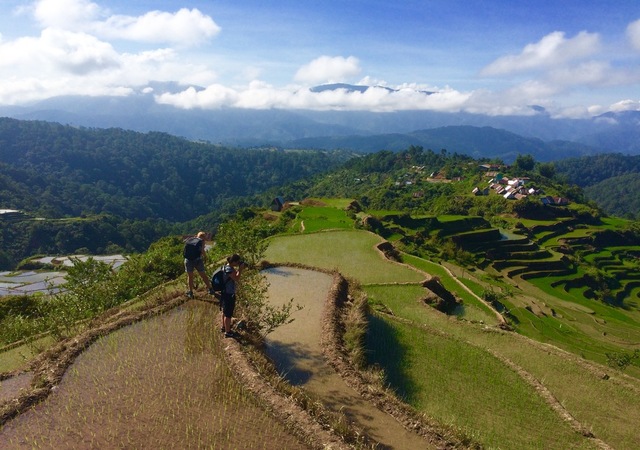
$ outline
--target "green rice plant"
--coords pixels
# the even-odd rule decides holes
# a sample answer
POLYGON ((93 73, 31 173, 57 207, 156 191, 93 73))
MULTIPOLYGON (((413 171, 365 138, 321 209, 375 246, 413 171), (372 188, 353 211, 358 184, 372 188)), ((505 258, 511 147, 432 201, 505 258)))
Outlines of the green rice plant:
POLYGON ((464 284, 466 286, 476 295, 482 298, 485 291, 485 288, 480 284, 476 281, 475 281, 470 278, 466 278, 462 277, 464 278, 458 278, 460 282, 464 284))
POLYGON ((483 332, 467 336, 479 345, 486 346, 510 359, 536 378, 542 381, 546 387, 578 421, 588 427, 598 437, 614 448, 637 448, 638 444, 637 424, 640 419, 640 405, 636 402, 629 402, 629 398, 635 398, 640 388, 640 382, 625 378, 624 382, 620 379, 605 366, 593 366, 580 357, 543 345, 537 345, 521 338, 515 339, 510 334, 489 333, 483 332))
MULTIPOLYGON (((594 359, 592 347, 597 347, 597 341, 582 333, 577 334, 578 342, 584 342, 580 347, 563 343, 567 339, 567 328, 560 321, 535 317, 523 308, 517 308, 508 300, 502 300, 520 319, 522 328, 528 320, 532 329, 544 329, 543 341, 556 342, 577 355, 583 352, 583 357, 556 350, 554 346, 541 345, 511 333, 494 332, 486 328, 467 326, 448 320, 444 315, 419 303, 421 293, 418 286, 365 286, 370 303, 385 305, 395 316, 432 329, 436 329, 482 348, 487 348, 513 361, 544 384, 561 403, 585 426, 592 427, 595 434, 617 448, 634 448, 637 437, 635 424, 640 418, 640 405, 624 400, 634 397, 640 389, 640 381, 635 382, 636 390, 603 378, 606 367, 594 371, 585 369, 584 356, 594 359)), ((407 345, 423 341, 428 345, 435 345, 435 341, 428 337, 408 341, 407 345)), ((634 366, 629 366, 625 371, 627 375, 633 375, 634 366)), ((404 360, 406 355, 398 354, 395 361, 404 360)), ((592 323, 592 315, 584 313, 592 323)), ((381 348, 390 348, 387 343, 381 348)), ((609 348, 600 351, 613 351, 609 348)), ((628 383, 633 379, 627 378, 628 383)))
POLYGON ((69 448, 78 446, 78 435, 86 438, 93 448, 143 447, 164 448, 260 448, 264 442, 278 442, 279 448, 305 448, 263 409, 239 382, 225 363, 220 334, 215 332, 219 323, 212 304, 192 302, 169 313, 128 326, 99 339, 74 362, 67 372, 55 396, 51 396, 22 420, 2 429, 0 440, 4 442, 18 442, 35 435, 34 445, 49 448, 69 448))
POLYGON ((374 247, 383 241, 377 236, 366 231, 336 231, 290 236, 278 236, 271 238, 265 256, 267 260, 274 263, 281 262, 297 263, 331 270, 337 269, 347 277, 356 279, 363 284, 374 283, 396 283, 419 282, 425 277, 419 272, 385 259, 374 247))
POLYGON ((458 283, 449 273, 445 267, 427 260, 407 254, 403 254, 403 261, 428 273, 433 276, 437 276, 445 288, 463 300, 465 306, 459 313, 461 318, 472 320, 482 321, 486 323, 497 323, 497 319, 493 310, 483 302, 471 294, 458 283))
POLYGON ((319 198, 318 200, 328 206, 337 209, 343 210, 347 208, 353 201, 353 199, 343 198, 319 198))
POLYGON ((304 227, 304 232, 312 232, 329 229, 351 229, 355 226, 353 219, 349 218, 345 210, 331 207, 305 206, 299 214, 297 218, 304 227))
POLYGON ((56 340, 51 336, 47 335, 37 339, 31 340, 18 345, 8 347, 3 350, 0 350, 0 373, 14 371, 26 367, 31 360, 37 355, 54 344, 56 340))
POLYGON ((389 384, 408 402, 419 410, 443 423, 448 424, 463 431, 488 447, 521 449, 534 448, 589 448, 594 447, 565 423, 519 376, 488 352, 452 337, 428 329, 376 316, 372 316, 367 346, 370 352, 370 362, 380 365, 385 371, 389 384))

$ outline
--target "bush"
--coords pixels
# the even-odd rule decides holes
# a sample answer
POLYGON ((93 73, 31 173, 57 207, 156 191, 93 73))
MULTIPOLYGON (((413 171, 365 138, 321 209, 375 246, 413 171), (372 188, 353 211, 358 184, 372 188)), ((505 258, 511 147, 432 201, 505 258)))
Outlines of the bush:
POLYGON ((263 338, 278 327, 292 321, 290 317, 294 306, 293 299, 278 308, 269 304, 267 300, 268 284, 265 277, 259 271, 258 263, 262 261, 268 245, 267 241, 262 238, 262 234, 259 228, 252 227, 250 222, 244 222, 234 219, 220 225, 216 238, 216 244, 211 252, 214 260, 219 260, 232 254, 237 254, 248 264, 242 275, 241 283, 239 283, 237 294, 237 315, 246 320, 248 329, 263 338))

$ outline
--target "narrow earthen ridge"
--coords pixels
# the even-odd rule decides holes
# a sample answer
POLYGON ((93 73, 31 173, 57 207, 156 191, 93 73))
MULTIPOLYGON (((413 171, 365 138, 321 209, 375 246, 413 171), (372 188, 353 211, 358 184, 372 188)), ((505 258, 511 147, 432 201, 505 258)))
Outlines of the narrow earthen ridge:
MULTIPOLYGON (((599 448, 603 450, 611 450, 611 447, 605 442, 594 436, 592 432, 583 425, 574 417, 566 409, 548 389, 537 378, 520 366, 506 357, 490 349, 478 345, 466 340, 462 341, 468 345, 479 349, 489 353, 513 371, 536 391, 537 393, 561 419, 569 424, 573 430, 579 433, 593 442, 599 448)), ((417 326, 426 332, 434 335, 446 338, 453 338, 451 335, 443 331, 431 328, 423 324, 416 324, 409 320, 390 315, 387 315, 388 319, 394 321, 417 326)), ((508 334, 514 336, 513 332, 508 334)), ((508 332, 499 331, 503 333, 508 332)))
POLYGON ((442 449, 465 448, 471 448, 476 446, 468 442, 464 442, 454 436, 454 433, 443 429, 435 424, 431 424, 426 417, 418 413, 389 392, 378 389, 371 389, 371 385, 365 381, 359 371, 350 364, 343 345, 341 336, 345 330, 341 320, 341 309, 344 305, 348 297, 349 282, 338 273, 334 271, 334 283, 327 297, 323 321, 322 348, 325 355, 330 363, 350 387, 360 394, 363 398, 382 411, 392 416, 408 430, 424 438, 426 444, 442 449))
POLYGON ((225 340, 224 354, 232 372, 238 376, 242 385, 255 395, 275 418, 287 426, 288 430, 314 449, 350 449, 351 447, 343 442, 340 438, 322 427, 309 413, 289 399, 285 398, 260 375, 258 371, 251 363, 241 348, 241 344, 234 340, 225 340))
MULTIPOLYGON (((151 304, 146 309, 134 312, 117 310, 106 313, 91 321, 92 327, 76 336, 63 340, 34 359, 29 367, 34 376, 30 388, 25 390, 17 398, 0 403, 0 426, 36 404, 45 400, 55 387, 59 384, 70 365, 74 362, 75 358, 99 338, 119 329, 143 320, 169 311, 186 302, 187 298, 181 294, 173 298, 166 299, 160 304, 151 304)), ((294 431, 305 443, 309 444, 315 449, 347 449, 351 448, 312 419, 307 412, 298 407, 291 401, 278 394, 258 373, 250 364, 236 341, 227 340, 225 351, 229 363, 234 372, 243 379, 244 385, 250 389, 277 419, 294 431)))
POLYGON ((536 391, 551 408, 566 422, 570 425, 572 429, 593 441, 601 450, 611 450, 612 448, 602 440, 594 436, 592 432, 583 425, 574 417, 564 407, 550 391, 537 379, 531 374, 521 367, 509 359, 489 349, 485 349, 491 354, 516 373, 526 382, 536 390, 536 391))
POLYGON ((168 311, 178 306, 187 300, 185 296, 181 295, 150 305, 147 309, 134 312, 122 311, 105 319, 105 322, 91 321, 97 325, 73 337, 68 338, 60 342, 34 359, 30 365, 30 370, 34 375, 30 388, 22 391, 18 397, 4 402, 0 405, 0 426, 32 406, 46 399, 53 389, 61 380, 65 372, 79 354, 100 337, 104 336, 118 329, 142 320, 168 311))

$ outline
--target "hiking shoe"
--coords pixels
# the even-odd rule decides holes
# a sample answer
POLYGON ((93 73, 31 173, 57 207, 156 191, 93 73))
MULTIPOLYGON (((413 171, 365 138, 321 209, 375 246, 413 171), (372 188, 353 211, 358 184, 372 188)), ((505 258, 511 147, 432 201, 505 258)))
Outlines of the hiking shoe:
POLYGON ((194 297, 194 295, 192 291, 187 291, 186 295, 187 295, 188 298, 193 299, 194 297))
POLYGON ((225 332, 224 334, 225 338, 234 338, 238 336, 237 334, 232 331, 228 332, 225 332))

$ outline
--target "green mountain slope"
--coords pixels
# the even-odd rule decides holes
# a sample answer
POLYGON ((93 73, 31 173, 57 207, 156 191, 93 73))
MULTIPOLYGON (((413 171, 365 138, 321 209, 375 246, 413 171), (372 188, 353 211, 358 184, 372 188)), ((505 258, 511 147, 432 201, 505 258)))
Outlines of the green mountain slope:
POLYGON ((193 142, 163 133, 140 133, 116 129, 79 129, 52 123, 0 119, 0 208, 23 209, 50 217, 105 213, 133 219, 161 218, 171 221, 185 221, 219 208, 225 199, 256 194, 266 189, 309 176, 336 166, 341 158, 322 152, 305 152, 237 149, 193 142))
POLYGON ((568 181, 584 188, 587 198, 595 202, 607 213, 619 216, 640 217, 640 197, 637 192, 640 185, 640 156, 616 154, 603 154, 578 158, 572 158, 555 162, 555 166, 558 173, 566 177, 568 181))
POLYGON ((640 173, 628 173, 623 175, 608 178, 598 183, 589 186, 585 188, 585 194, 599 205, 605 211, 610 214, 618 216, 623 216, 640 217, 640 173))
POLYGON ((380 150, 400 151, 412 145, 428 148, 438 151, 445 149, 479 158, 501 158, 508 162, 513 161, 518 154, 530 154, 542 161, 550 161, 561 155, 565 157, 577 156, 594 153, 594 149, 585 145, 567 141, 554 141, 546 142, 540 139, 521 136, 505 130, 489 127, 459 126, 447 126, 438 128, 421 130, 408 133, 397 133, 362 136, 347 136, 313 137, 295 140, 288 144, 298 148, 316 148, 335 149, 346 148, 366 152, 376 152, 380 150))

